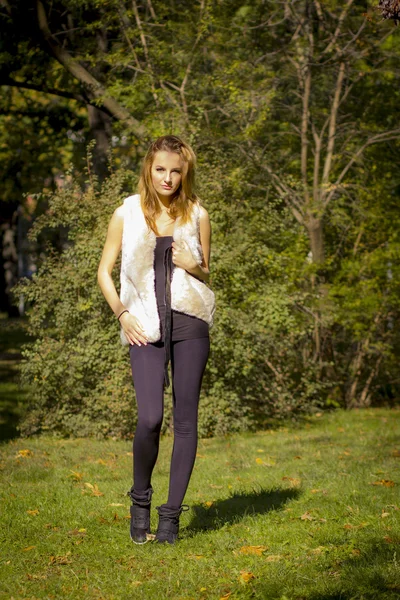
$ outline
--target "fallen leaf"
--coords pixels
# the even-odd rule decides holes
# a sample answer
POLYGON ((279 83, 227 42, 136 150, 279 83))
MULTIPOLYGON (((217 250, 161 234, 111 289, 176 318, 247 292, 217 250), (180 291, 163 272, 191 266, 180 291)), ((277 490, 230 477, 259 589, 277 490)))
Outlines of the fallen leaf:
POLYGON ((214 489, 223 489, 223 486, 221 485, 210 484, 208 485, 214 489))
POLYGON ((30 515, 35 516, 39 514, 39 509, 35 509, 33 510, 29 510, 25 511, 30 515))
POLYGON ((200 592, 206 591, 207 589, 207 587, 201 587, 200 590, 200 592))
POLYGON ((256 545, 252 546, 243 546, 239 549, 239 553, 249 555, 256 555, 261 556, 268 548, 265 546, 259 545, 256 545))
POLYGON ((16 458, 25 457, 25 458, 34 456, 33 455, 33 453, 31 450, 27 449, 22 449, 24 450, 19 450, 17 454, 16 453, 16 458))
POLYGON ((396 539, 392 538, 388 535, 383 538, 384 539, 386 543, 393 544, 398 544, 400 543, 400 539, 396 539))
POLYGON ((298 455, 293 458, 295 459, 302 459, 302 456, 298 455))
POLYGON ((391 456, 396 457, 400 457, 400 450, 398 449, 394 449, 391 454, 391 456))
POLYGON ((213 505, 213 501, 206 501, 202 504, 205 506, 208 508, 209 508, 213 505))
POLYGON ((264 449, 257 449, 257 452, 262 453, 264 452, 264 449))
POLYGON ((77 528, 68 532, 68 535, 77 536, 84 536, 86 533, 86 529, 77 529, 77 528))
POLYGON ((35 546, 37 545, 33 545, 23 548, 23 551, 26 552, 31 550, 37 547, 35 546))
POLYGON ((204 455, 197 453, 196 456, 198 458, 205 458, 205 455, 204 455))
POLYGON ((108 506, 115 507, 121 507, 125 506, 124 504, 120 503, 112 503, 108 504, 108 506))
POLYGON ((72 561, 70 557, 69 556, 70 553, 65 554, 67 555, 50 556, 49 565, 64 565, 72 563, 72 561))
POLYGON ((132 581, 131 584, 133 586, 137 586, 142 585, 142 582, 140 581, 132 581))
POLYGON ((379 480, 372 483, 371 485, 378 486, 390 487, 394 487, 395 485, 395 483, 391 480, 381 479, 383 480, 379 480))
POLYGON ((219 600, 228 600, 230 597, 232 593, 230 590, 229 592, 228 592, 219 598, 219 600))
POLYGON ((316 548, 311 550, 311 553, 317 555, 319 555, 326 550, 326 547, 322 546, 320 546, 316 548))
POLYGON ((355 556, 359 556, 361 555, 361 551, 358 549, 352 549, 351 553, 355 556))
POLYGON ((300 486, 301 482, 301 479, 297 478, 287 477, 289 476, 285 476, 281 478, 284 481, 289 481, 291 487, 296 487, 300 486))
POLYGON ((72 477, 75 481, 79 481, 83 478, 84 474, 79 472, 73 471, 71 469, 71 474, 67 477, 72 477))
POLYGON ((381 518, 385 518, 390 516, 390 513, 388 512, 382 512, 381 514, 381 518))
POLYGON ((253 579, 255 578, 254 574, 250 572, 245 571, 241 571, 239 576, 238 578, 239 582, 243 583, 247 583, 253 579))
POLYGON ((339 427, 337 430, 337 431, 342 433, 343 432, 346 430, 342 427, 339 427))
POLYGON ((307 511, 299 518, 302 520, 307 520, 311 521, 315 519, 314 518, 311 514, 311 513, 307 511))
POLYGON ((271 459, 270 459, 267 461, 265 461, 259 457, 258 456, 255 460, 256 463, 260 465, 266 466, 268 467, 275 466, 276 462, 275 460, 271 459))
POLYGON ((266 557, 266 561, 269 562, 277 562, 284 558, 280 555, 270 555, 266 557))
POLYGON ((91 483, 85 482, 85 486, 89 488, 92 493, 93 496, 97 496, 97 497, 105 495, 99 490, 97 484, 92 485, 91 483))

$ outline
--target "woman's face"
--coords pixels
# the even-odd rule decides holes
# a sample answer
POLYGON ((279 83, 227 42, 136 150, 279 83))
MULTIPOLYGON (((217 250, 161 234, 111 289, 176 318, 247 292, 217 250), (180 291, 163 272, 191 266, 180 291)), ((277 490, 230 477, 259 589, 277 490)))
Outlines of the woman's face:
POLYGON ((154 158, 151 170, 152 182, 157 193, 160 198, 163 197, 172 198, 178 190, 182 181, 183 163, 182 157, 178 154, 174 152, 164 151, 158 151, 154 156, 154 158))

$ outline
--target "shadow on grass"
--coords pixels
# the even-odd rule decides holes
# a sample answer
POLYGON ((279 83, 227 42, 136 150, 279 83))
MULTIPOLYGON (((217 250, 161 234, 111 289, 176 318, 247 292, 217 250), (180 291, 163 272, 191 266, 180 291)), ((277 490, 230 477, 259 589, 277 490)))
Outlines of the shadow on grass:
POLYGON ((261 489, 248 493, 234 493, 229 498, 216 501, 208 508, 201 504, 191 506, 194 515, 186 530, 189 537, 199 531, 210 530, 215 530, 220 528, 227 524, 233 523, 248 515, 252 515, 265 514, 271 511, 280 509, 289 501, 298 498, 301 493, 299 489, 282 489, 277 488, 268 490, 261 489))

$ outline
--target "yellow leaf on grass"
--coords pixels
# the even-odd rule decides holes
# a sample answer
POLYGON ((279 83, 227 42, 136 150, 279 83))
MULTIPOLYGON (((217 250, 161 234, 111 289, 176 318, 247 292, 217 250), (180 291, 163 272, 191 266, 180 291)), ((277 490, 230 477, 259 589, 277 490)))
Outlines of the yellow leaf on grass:
POLYGON ((38 515, 39 514, 39 510, 37 509, 33 509, 35 510, 26 510, 27 514, 34 516, 38 515))
POLYGON ((24 450, 19 450, 16 456, 16 458, 25 457, 25 458, 34 456, 33 455, 33 453, 31 450, 27 449, 22 449, 24 450))
POLYGON ((126 505, 119 503, 111 503, 109 504, 108 505, 108 506, 115 507, 121 507, 126 505))
POLYGON ((201 587, 200 590, 200 592, 206 591, 207 589, 207 587, 201 587))
POLYGON ((266 561, 269 562, 277 562, 283 559, 283 556, 279 555, 270 555, 266 557, 266 561))
POLYGON ((205 458, 205 455, 198 453, 196 455, 197 458, 205 458))
POLYGON ((389 512, 382 512, 381 514, 381 518, 385 518, 391 515, 390 514, 389 512))
POLYGON ((90 490, 93 496, 102 496, 105 495, 101 492, 100 491, 97 485, 98 484, 93 484, 86 482, 85 481, 85 486, 87 486, 90 490))
POLYGON ((229 592, 228 592, 219 598, 219 600, 228 600, 230 597, 232 593, 230 590, 229 592))
POLYGON ((253 579, 255 578, 254 574, 250 572, 246 571, 241 571, 239 576, 238 578, 239 582, 243 583, 247 583, 253 579))
POLYGON ((372 483, 371 485, 378 486, 390 487, 394 487, 395 485, 395 483, 391 480, 381 479, 383 480, 379 480, 372 483))
POLYGON ((62 555, 52 556, 49 557, 49 565, 64 565, 72 563, 72 561, 70 557, 69 556, 70 552, 69 551, 66 555, 62 555))
POLYGON ((35 546, 37 545, 33 545, 23 548, 23 551, 26 552, 31 550, 37 547, 35 546))
POLYGON ((281 478, 283 481, 287 481, 289 482, 291 487, 299 487, 301 483, 301 479, 297 478, 287 477, 289 476, 285 476, 281 478))
POLYGON ((72 471, 71 469, 71 474, 68 476, 71 477, 76 481, 80 481, 83 477, 84 474, 80 472, 72 471))
POLYGON ((256 546, 242 546, 239 551, 241 554, 252 555, 256 555, 260 556, 267 550, 267 546, 258 545, 254 545, 256 546))
POLYGON ((311 521, 315 519, 314 518, 311 514, 311 513, 307 511, 299 518, 302 520, 307 520, 311 521))
POLYGON ((209 508, 213 505, 213 501, 206 501, 202 504, 205 504, 203 505, 209 508))
POLYGON ((400 450, 398 449, 394 449, 391 454, 394 457, 400 457, 400 450))

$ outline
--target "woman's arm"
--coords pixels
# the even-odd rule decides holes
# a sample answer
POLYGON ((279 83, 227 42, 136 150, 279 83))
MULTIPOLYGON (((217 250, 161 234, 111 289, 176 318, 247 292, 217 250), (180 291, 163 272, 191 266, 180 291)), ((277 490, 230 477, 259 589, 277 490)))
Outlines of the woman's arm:
MULTIPOLYGON (((114 212, 109 224, 107 236, 98 270, 97 277, 98 282, 104 297, 116 316, 120 315, 126 308, 122 303, 118 295, 111 275, 117 258, 121 250, 122 243, 123 223, 123 206, 119 206, 114 212)), ((147 341, 143 328, 137 319, 127 311, 120 318, 121 325, 128 340, 132 344, 136 343, 140 346, 142 341, 145 345, 147 341)))
POLYGON ((196 277, 208 283, 210 278, 210 271, 209 266, 210 260, 211 238, 211 225, 209 216, 207 211, 204 207, 200 207, 200 241, 203 253, 203 260, 200 266, 197 262, 196 262, 188 246, 184 248, 175 242, 172 243, 173 251, 173 255, 172 259, 175 265, 184 269, 196 277))

